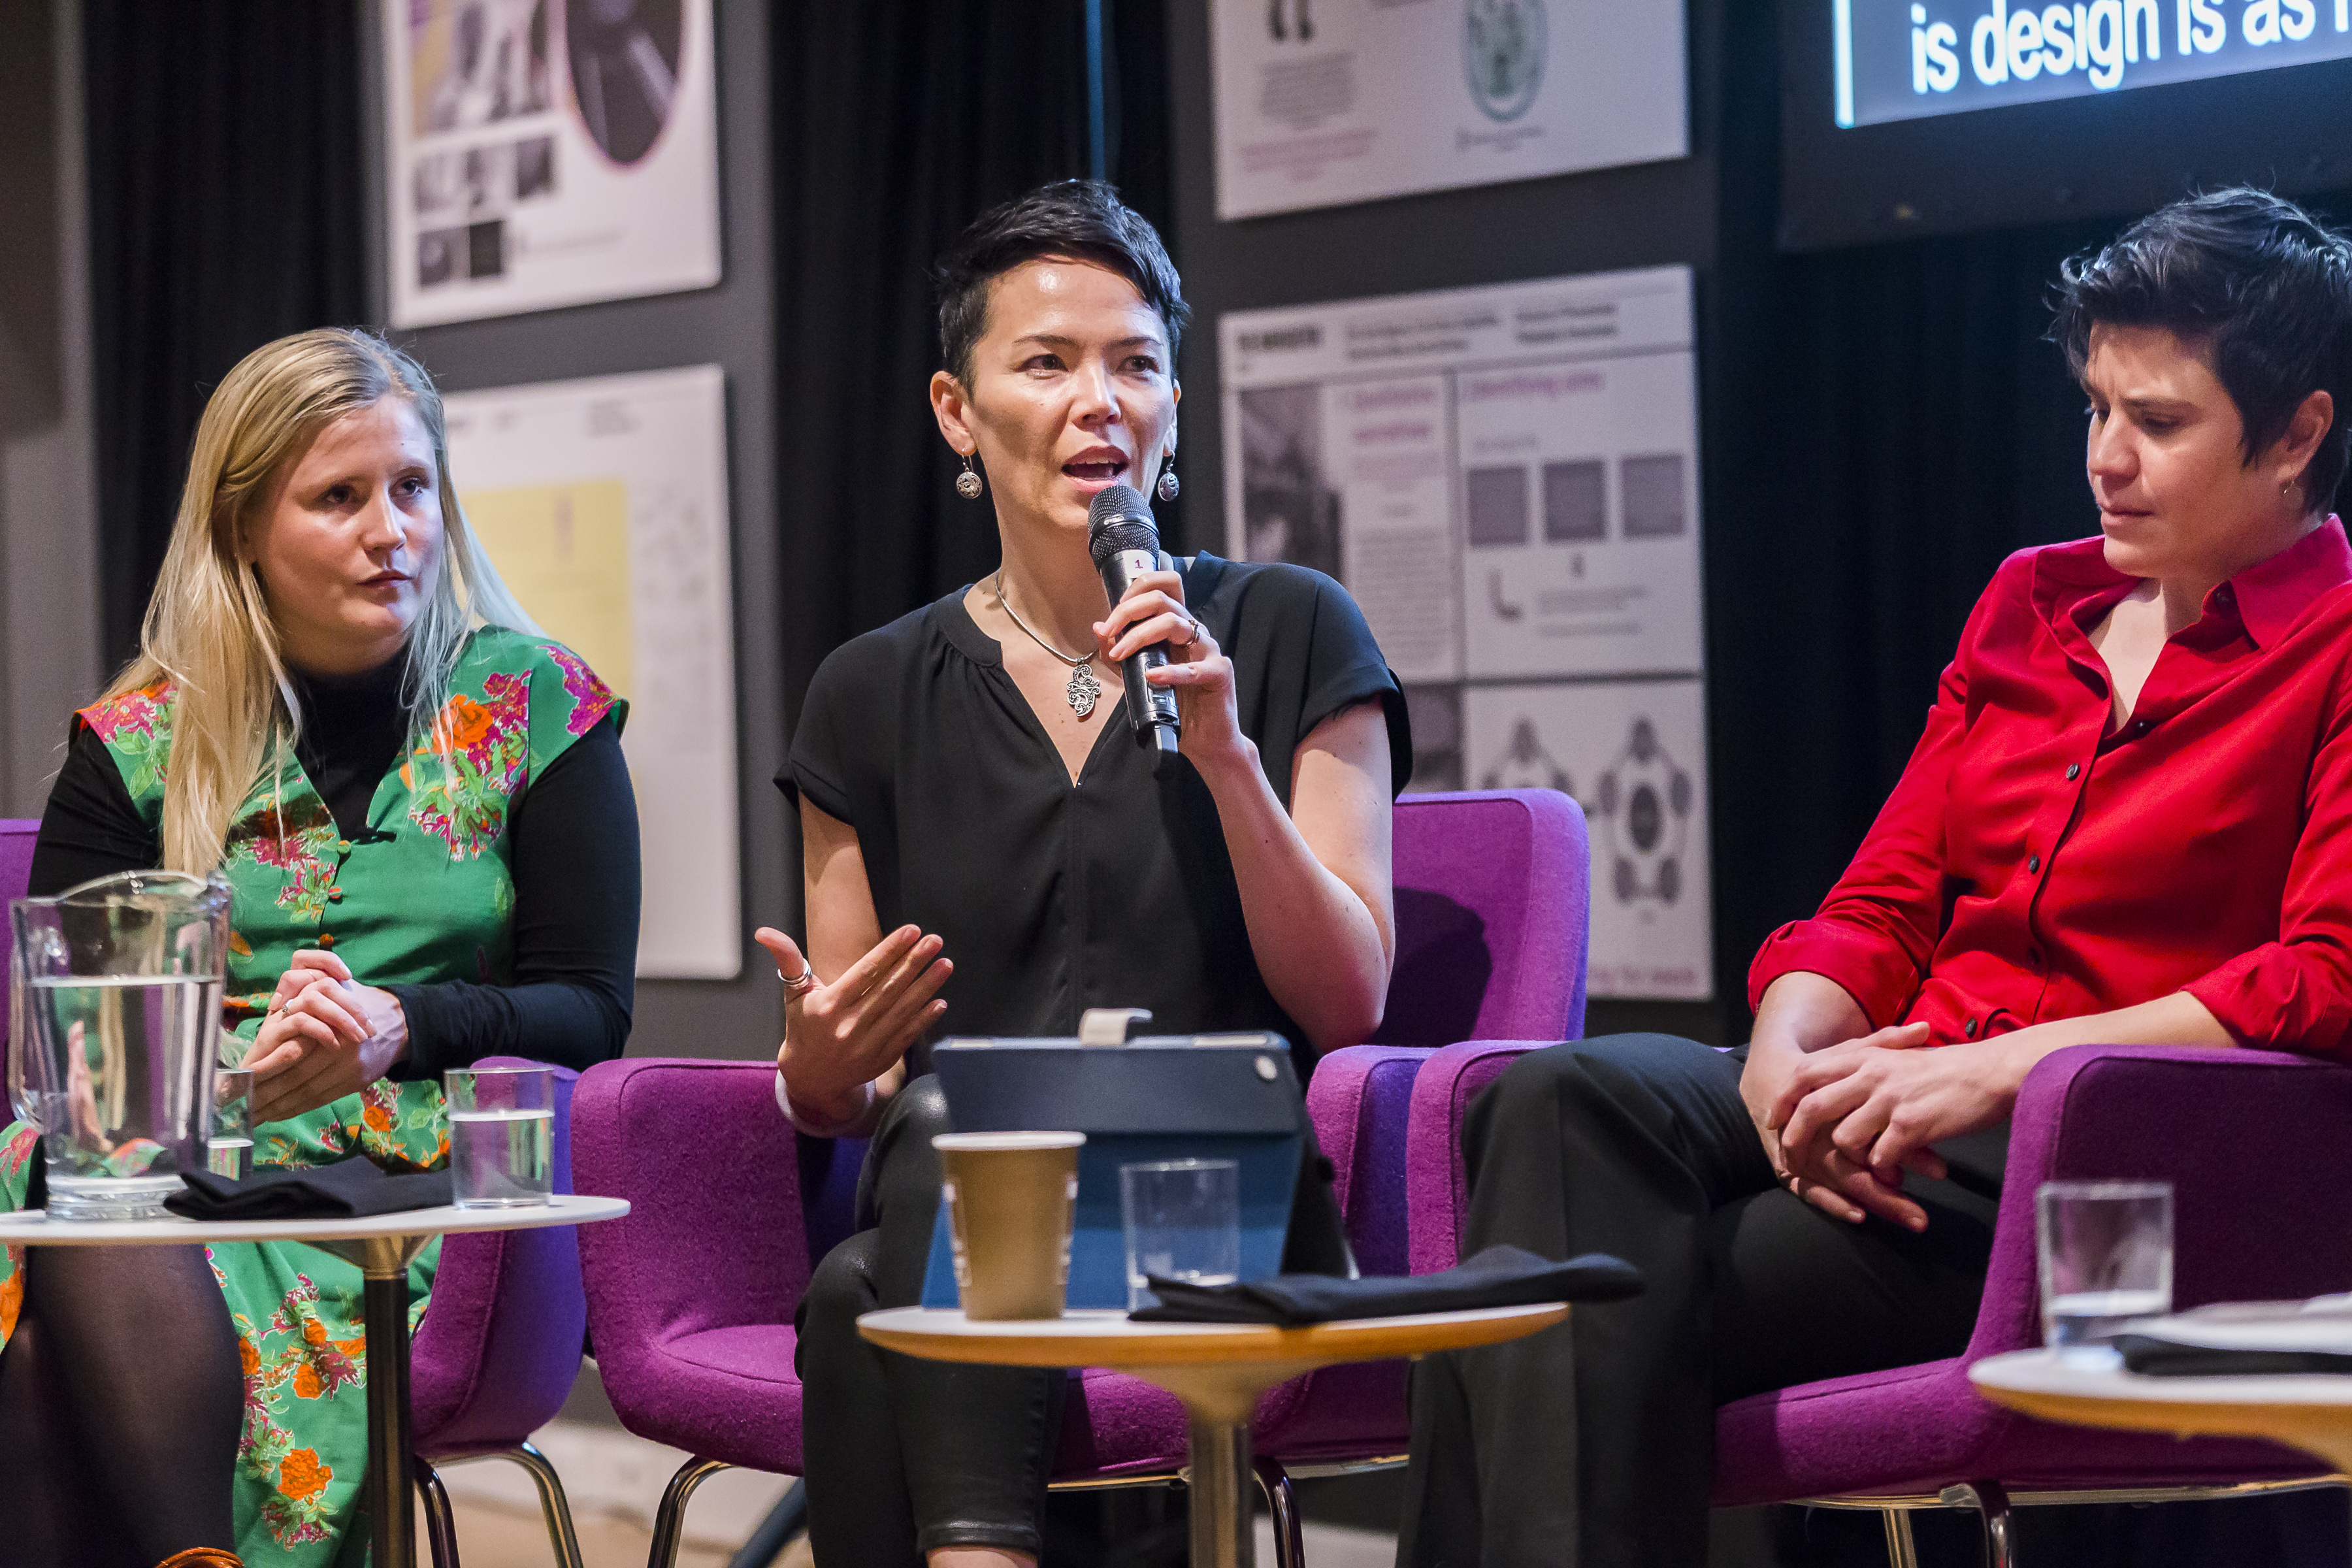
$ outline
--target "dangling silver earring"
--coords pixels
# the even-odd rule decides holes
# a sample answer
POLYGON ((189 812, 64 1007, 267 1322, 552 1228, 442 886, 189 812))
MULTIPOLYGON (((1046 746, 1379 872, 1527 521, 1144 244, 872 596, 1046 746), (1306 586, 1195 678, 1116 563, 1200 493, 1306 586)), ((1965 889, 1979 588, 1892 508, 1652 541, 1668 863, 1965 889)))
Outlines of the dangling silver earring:
POLYGON ((954 487, 960 496, 968 501, 977 501, 982 496, 985 488, 983 479, 974 468, 972 456, 968 454, 962 457, 963 471, 955 479, 954 487))
POLYGON ((1170 453, 1164 460, 1165 464, 1155 487, 1156 493, 1161 501, 1173 502, 1181 493, 1181 482, 1172 467, 1173 454, 1170 453))

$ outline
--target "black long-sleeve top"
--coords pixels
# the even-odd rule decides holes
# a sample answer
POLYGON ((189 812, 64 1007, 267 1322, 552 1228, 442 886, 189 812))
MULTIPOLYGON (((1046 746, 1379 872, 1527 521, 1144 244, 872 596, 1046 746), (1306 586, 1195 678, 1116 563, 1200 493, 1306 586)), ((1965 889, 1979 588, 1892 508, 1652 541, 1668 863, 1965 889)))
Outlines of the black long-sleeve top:
MULTIPOLYGON (((514 893, 515 981, 504 985, 457 981, 384 986, 403 1006, 409 1035, 407 1056, 390 1074, 395 1079, 430 1079, 488 1056, 513 1055, 581 1069, 621 1055, 630 1029, 640 879, 636 812, 614 717, 608 715, 538 773, 509 810, 514 893)), ((161 836, 142 820, 116 764, 97 732, 79 725, 45 808, 30 874, 30 893, 47 897, 89 879, 162 864, 161 836)), ((371 798, 405 742, 405 720, 399 700, 402 660, 348 679, 295 676, 304 719, 297 756, 346 837, 364 834, 371 798)))

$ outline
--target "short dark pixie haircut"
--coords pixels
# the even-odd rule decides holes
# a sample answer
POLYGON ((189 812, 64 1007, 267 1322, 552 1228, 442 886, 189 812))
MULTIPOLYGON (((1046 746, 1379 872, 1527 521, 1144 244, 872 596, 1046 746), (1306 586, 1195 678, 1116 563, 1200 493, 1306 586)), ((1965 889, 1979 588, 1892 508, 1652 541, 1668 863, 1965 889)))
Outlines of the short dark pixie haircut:
POLYGON ((1104 182, 1074 179, 1047 184, 987 210, 965 229, 934 268, 942 363, 959 383, 969 386, 972 350, 985 329, 989 286, 994 279, 1027 261, 1048 256, 1064 256, 1099 265, 1128 279, 1160 317, 1167 331, 1171 363, 1191 312, 1181 295, 1181 280, 1154 226, 1122 202, 1114 187, 1104 182))
POLYGON ((2315 389, 2329 392, 2335 403, 2334 423, 2304 470, 2309 506, 2328 510, 2352 454, 2352 246, 2294 204, 2259 189, 2229 188, 2174 203, 2136 222, 2107 246, 2063 263, 2053 331, 2078 379, 2084 374, 2095 325, 2164 327, 2208 349, 2217 376, 2242 416, 2244 461, 2249 465, 2284 434, 2301 403, 2315 389))

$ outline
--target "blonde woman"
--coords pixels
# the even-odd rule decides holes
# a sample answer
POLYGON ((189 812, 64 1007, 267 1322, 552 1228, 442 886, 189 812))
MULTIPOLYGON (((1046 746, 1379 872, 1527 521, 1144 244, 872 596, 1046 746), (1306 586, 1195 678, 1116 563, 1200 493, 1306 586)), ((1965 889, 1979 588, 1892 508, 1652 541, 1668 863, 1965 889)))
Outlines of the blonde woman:
MULTIPOLYGON (((618 1055, 629 1028, 639 877, 635 810, 617 738, 625 705, 520 611, 467 529, 449 475, 440 397, 417 363, 366 332, 324 329, 267 344, 234 368, 209 401, 138 658, 83 710, 43 819, 31 879, 37 895, 112 872, 153 867, 226 876, 234 892, 224 1055, 256 1069, 257 1161, 301 1166, 361 1155, 392 1167, 431 1166, 446 1159, 439 1074, 491 1054, 516 1054, 581 1067, 618 1055)), ((0 1564, 231 1563, 327 1565, 343 1553, 366 1458, 360 1273, 309 1247, 236 1244, 180 1249, 59 1249, 0 1264, 0 1564)), ((0 1207, 24 1202, 33 1135, 0 1131, 0 1207)), ((437 1247, 411 1269, 412 1300, 428 1309, 437 1247)))

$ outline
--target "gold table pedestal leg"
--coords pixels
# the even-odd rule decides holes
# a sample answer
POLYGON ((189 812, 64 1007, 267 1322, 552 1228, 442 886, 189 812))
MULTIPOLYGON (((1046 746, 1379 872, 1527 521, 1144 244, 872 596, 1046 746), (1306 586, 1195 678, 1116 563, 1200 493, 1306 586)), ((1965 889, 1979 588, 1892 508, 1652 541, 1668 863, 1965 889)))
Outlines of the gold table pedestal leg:
POLYGON ((362 1501, 370 1517, 373 1568, 415 1568, 414 1468, 410 1403, 407 1268, 433 1237, 424 1235, 370 1237, 362 1240, 310 1243, 360 1267, 364 1274, 362 1310, 365 1341, 369 1460, 362 1501))
POLYGON ((1255 1568, 1251 1499, 1254 1484, 1249 1425, 1257 1401, 1265 1391, 1323 1363, 1311 1361, 1294 1364, 1255 1362, 1224 1365, 1213 1363, 1129 1368, 1133 1374, 1175 1394, 1186 1405, 1189 1420, 1191 1568, 1255 1568))

